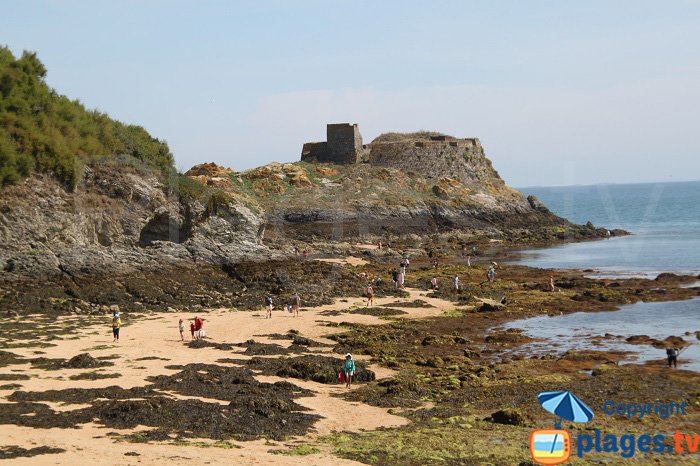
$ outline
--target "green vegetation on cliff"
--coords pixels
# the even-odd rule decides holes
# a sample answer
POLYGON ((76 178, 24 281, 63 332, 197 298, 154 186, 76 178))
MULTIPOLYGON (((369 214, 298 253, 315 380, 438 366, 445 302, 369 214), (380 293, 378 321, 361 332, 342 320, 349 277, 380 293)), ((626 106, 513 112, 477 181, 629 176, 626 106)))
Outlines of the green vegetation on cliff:
POLYGON ((166 143, 150 136, 144 128, 115 121, 103 113, 88 110, 79 102, 58 94, 45 83, 46 69, 34 53, 25 52, 17 60, 8 48, 0 46, 0 186, 16 183, 34 171, 53 174, 68 187, 74 186, 77 181, 82 163, 90 159, 124 155, 131 156, 152 167, 162 171, 173 171, 173 157, 166 143))

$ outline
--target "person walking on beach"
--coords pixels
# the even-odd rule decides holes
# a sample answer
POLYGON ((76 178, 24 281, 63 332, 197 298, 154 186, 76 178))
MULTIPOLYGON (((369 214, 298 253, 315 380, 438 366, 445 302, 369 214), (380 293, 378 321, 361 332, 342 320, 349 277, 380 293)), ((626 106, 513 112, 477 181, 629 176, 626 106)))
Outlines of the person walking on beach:
POLYGON ((558 291, 559 291, 555 286, 554 282, 554 278, 555 277, 551 276, 549 278, 549 287, 551 292, 558 291))
POLYGON ((374 304, 374 293, 373 288, 371 284, 369 284, 367 288, 367 302, 366 307, 370 307, 369 306, 374 304))
POLYGON ((395 270, 391 272, 392 281, 394 284, 395 288, 398 288, 398 272, 395 270))
POLYGON ((405 288, 404 287, 405 276, 405 272, 400 272, 398 278, 398 287, 401 289, 405 288))
POLYGON ((346 384, 346 388, 350 388, 351 386, 353 376, 356 369, 355 367, 355 363, 350 353, 346 353, 343 365, 343 370, 346 384))
POLYGON ((178 324, 179 330, 179 331, 181 338, 182 341, 184 341, 184 337, 185 327, 184 321, 181 317, 178 324))
POLYGON ((495 268, 492 266, 491 265, 487 271, 487 280, 489 283, 493 283, 495 279, 496 271, 495 273, 495 268))
POLYGON ((271 295, 268 294, 265 298, 266 313, 266 317, 264 318, 271 318, 272 316, 273 303, 271 295))
POLYGON ((677 359, 679 352, 677 348, 675 347, 671 347, 666 349, 667 359, 669 368, 672 367, 677 368, 677 359))
POLYGON ((433 290, 437 290, 438 288, 438 281, 436 276, 433 276, 432 280, 431 278, 431 286, 433 290))
POLYGON ((113 338, 113 342, 118 342, 119 340, 121 321, 119 312, 114 312, 113 314, 112 321, 111 326, 112 324, 113 338))
POLYGON ((300 306, 301 301, 299 295, 296 291, 292 299, 292 303, 293 317, 297 317, 299 316, 300 306))
POLYGON ((453 278, 453 281, 454 291, 457 292, 459 291, 459 284, 460 280, 458 275, 455 274, 453 278))

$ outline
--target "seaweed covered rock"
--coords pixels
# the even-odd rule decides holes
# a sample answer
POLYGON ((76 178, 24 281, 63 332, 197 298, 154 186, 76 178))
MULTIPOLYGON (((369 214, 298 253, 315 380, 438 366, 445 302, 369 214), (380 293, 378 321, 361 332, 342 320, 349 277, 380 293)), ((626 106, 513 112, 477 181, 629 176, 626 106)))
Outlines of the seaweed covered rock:
POLYGON ((91 356, 89 353, 83 353, 73 357, 66 363, 66 367, 73 368, 94 368, 104 366, 103 361, 100 361, 91 356))
POLYGON ((516 410, 512 409, 504 409, 495 412, 491 414, 491 418, 492 422, 500 424, 519 426, 525 426, 525 419, 522 413, 516 410))
MULTIPOLYGON (((309 380, 325 384, 338 383, 338 374, 342 367, 343 359, 325 356, 311 355, 298 356, 300 357, 278 359, 260 358, 253 358, 247 362, 248 367, 261 371, 267 375, 271 375, 309 380)), ((356 369, 353 381, 364 382, 375 380, 375 375, 373 371, 367 369, 363 362, 355 361, 356 369)))

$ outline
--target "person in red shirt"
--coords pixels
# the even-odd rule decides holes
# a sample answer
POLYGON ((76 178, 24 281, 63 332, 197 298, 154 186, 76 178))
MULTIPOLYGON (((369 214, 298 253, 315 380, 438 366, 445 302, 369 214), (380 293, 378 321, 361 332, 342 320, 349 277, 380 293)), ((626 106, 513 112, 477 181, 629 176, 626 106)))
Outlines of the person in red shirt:
POLYGON ((194 325, 195 335, 197 339, 201 339, 202 337, 203 321, 204 320, 196 316, 194 320, 194 325))
POLYGON ((195 326, 194 322, 190 324, 190 328, 192 340, 193 339, 195 338, 195 326))

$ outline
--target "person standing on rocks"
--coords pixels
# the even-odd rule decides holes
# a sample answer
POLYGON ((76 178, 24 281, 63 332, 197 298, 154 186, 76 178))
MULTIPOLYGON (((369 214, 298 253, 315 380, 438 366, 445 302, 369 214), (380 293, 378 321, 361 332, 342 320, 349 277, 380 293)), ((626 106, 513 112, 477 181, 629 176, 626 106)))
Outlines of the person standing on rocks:
POLYGON ((558 291, 559 291, 555 286, 554 281, 554 277, 552 276, 550 276, 549 281, 549 287, 551 292, 558 291))
POLYGON ((343 370, 346 384, 346 388, 351 388, 352 379, 354 375, 355 370, 356 370, 354 361, 351 354, 347 352, 343 365, 343 370))
POLYGON ((487 280, 489 283, 493 283, 495 279, 496 271, 495 273, 495 268, 492 266, 491 265, 487 271, 487 280))
POLYGON ((367 302, 366 307, 369 307, 370 305, 374 305, 374 293, 373 288, 371 284, 369 284, 367 288, 367 302))
POLYGON ((438 281, 436 276, 433 276, 432 280, 431 278, 431 286, 433 290, 437 290, 438 288, 438 281))
POLYGON ((668 368, 672 367, 677 368, 677 359, 679 352, 677 348, 675 347, 671 347, 666 349, 667 358, 668 362, 668 368))
POLYGON ((271 295, 268 294, 265 298, 266 314, 266 318, 271 318, 272 316, 273 303, 271 295))
POLYGON ((112 320, 113 342, 118 342, 119 340, 121 321, 119 312, 114 312, 112 320))
POLYGON ((471 267, 471 256, 470 254, 466 256, 467 258, 467 266, 470 267, 471 267))
POLYGON ((296 291, 292 299, 292 303, 293 317, 297 317, 299 316, 300 306, 301 301, 299 295, 296 291))
POLYGON ((457 292, 459 291, 459 284, 460 280, 459 276, 455 274, 453 278, 454 291, 457 292))

